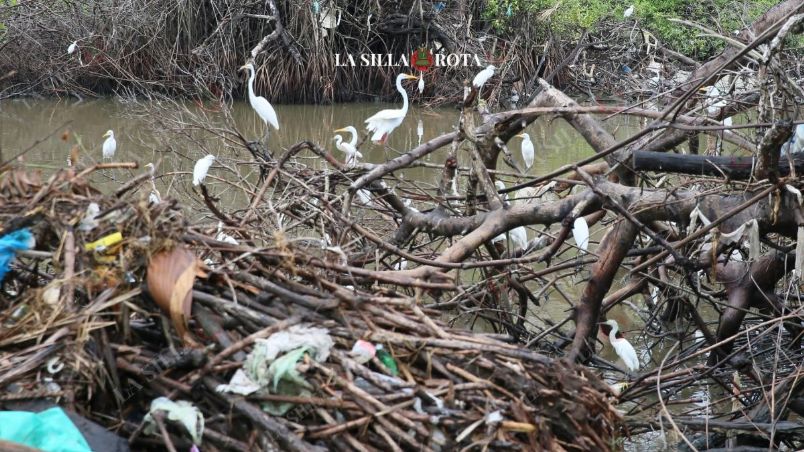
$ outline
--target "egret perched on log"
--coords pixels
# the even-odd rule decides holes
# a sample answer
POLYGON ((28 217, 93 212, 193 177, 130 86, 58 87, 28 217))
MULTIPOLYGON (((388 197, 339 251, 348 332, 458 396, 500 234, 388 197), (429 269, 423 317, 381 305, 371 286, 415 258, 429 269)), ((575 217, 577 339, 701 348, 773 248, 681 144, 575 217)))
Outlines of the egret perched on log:
MULTIPOLYGON (((527 249, 528 246, 527 231, 524 226, 519 226, 507 232, 513 246, 509 254, 511 254, 516 251, 527 249)), ((497 236, 492 239, 492 244, 506 241, 506 234, 504 233, 497 236)), ((505 184, 501 180, 495 181, 495 186, 498 190, 502 190, 506 188, 505 184)), ((503 194, 502 198, 505 203, 508 198, 507 194, 503 194)))
POLYGON ((351 135, 351 140, 347 144, 340 135, 336 135, 334 139, 336 144, 336 148, 346 155, 346 159, 345 160, 348 167, 354 167, 358 160, 364 157, 356 148, 358 137, 358 133, 354 126, 347 126, 347 127, 334 130, 335 133, 342 132, 349 132, 351 135))
POLYGON ((408 110, 408 96, 402 85, 402 81, 408 79, 418 79, 418 77, 409 74, 401 73, 396 77, 396 87, 398 92, 402 95, 403 101, 403 105, 401 109, 386 109, 379 112, 365 120, 367 130, 373 133, 371 137, 372 142, 385 143, 389 134, 403 122, 408 110))
POLYGON ((103 144, 102 149, 102 153, 103 159, 112 159, 116 151, 117 144, 114 135, 113 131, 110 129, 102 136, 106 139, 103 144))
POLYGON ((197 186, 203 183, 204 180, 207 175, 208 171, 216 158, 215 156, 210 154, 200 159, 195 163, 193 171, 193 185, 197 186))
POLYGON ((488 65, 485 69, 481 70, 474 78, 472 83, 473 87, 479 90, 483 87, 488 80, 495 74, 496 67, 492 65, 488 65))
POLYGON ((535 155, 534 150, 534 146, 532 142, 528 133, 522 133, 515 136, 523 139, 521 147, 521 154, 527 170, 533 165, 535 155))
MULTIPOLYGON (((254 91, 255 70, 253 64, 250 62, 240 68, 242 70, 248 70, 249 74, 248 87, 248 92, 250 105, 264 122, 266 126, 270 124, 274 129, 279 130, 278 118, 274 109, 267 99, 261 96, 257 96, 254 91)), ((266 134, 267 136, 268 129, 266 129, 266 134)))
POLYGON ((609 333, 609 340, 616 353, 622 360, 630 372, 639 370, 640 364, 635 350, 628 340, 616 336, 619 329, 618 323, 614 319, 605 321, 604 323, 612 327, 609 333))

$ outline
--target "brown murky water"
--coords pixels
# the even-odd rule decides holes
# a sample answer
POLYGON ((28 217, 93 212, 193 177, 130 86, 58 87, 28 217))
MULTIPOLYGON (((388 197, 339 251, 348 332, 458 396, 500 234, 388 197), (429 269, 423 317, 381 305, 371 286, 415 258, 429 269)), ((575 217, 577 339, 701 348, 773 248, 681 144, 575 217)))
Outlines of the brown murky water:
MULTIPOLYGON (((82 163, 101 160, 102 134, 112 128, 118 141, 115 161, 161 162, 158 184, 162 195, 181 198, 191 205, 200 205, 197 195, 191 192, 191 172, 195 160, 211 152, 220 158, 210 173, 211 177, 233 177, 233 163, 251 159, 250 155, 237 153, 221 139, 200 138, 195 142, 186 139, 182 147, 166 148, 165 140, 155 139, 164 130, 154 130, 151 125, 154 118, 131 118, 136 106, 116 100, 69 101, 21 99, 0 102, 0 155, 6 160, 40 141, 24 157, 25 162, 46 172, 64 167, 71 147, 77 142, 82 150, 82 163), (67 143, 60 138, 66 128, 73 134, 67 143)), ((269 142, 273 152, 302 140, 312 140, 332 151, 339 158, 344 158, 334 147, 332 130, 354 124, 362 133, 363 120, 382 108, 399 108, 385 104, 348 104, 327 106, 275 105, 280 122, 280 130, 270 133, 269 142)), ((412 106, 403 124, 390 135, 389 149, 367 143, 360 149, 368 162, 380 163, 423 142, 452 130, 457 117, 457 111, 452 109, 426 110, 412 106)), ((565 121, 540 119, 527 128, 536 148, 536 162, 529 172, 531 176, 543 174, 561 166, 591 155, 591 148, 565 121)), ((529 320, 543 326, 545 319, 559 321, 566 317, 570 302, 577 301, 586 275, 581 272, 571 277, 562 279, 558 285, 564 295, 551 291, 540 307, 532 307, 529 320)), ((251 140, 262 136, 265 128, 246 103, 239 102, 234 105, 232 116, 238 128, 251 140)), ((662 358, 671 345, 647 348, 646 339, 634 334, 628 336, 636 348, 644 367, 649 368, 662 358)), ((609 314, 627 331, 641 329, 642 323, 631 308, 619 308, 609 314)), ((638 129, 641 124, 636 120, 617 116, 605 125, 620 138, 638 129)), ((405 179, 418 181, 423 185, 434 184, 438 170, 419 167, 402 171, 405 179)), ((100 187, 110 189, 135 173, 121 170, 98 175, 100 187)), ((232 191, 219 194, 228 206, 245 205, 248 201, 243 194, 232 191)), ((659 440, 643 438, 648 440, 630 444, 628 448, 661 445, 659 440)), ((592 253, 605 227, 598 225, 592 231, 592 253)), ((298 162, 320 167, 326 162, 301 155, 298 162)), ((442 164, 445 151, 427 157, 434 164, 442 164)), ((214 121, 223 121, 222 114, 206 110, 206 115, 214 121)), ((617 361, 615 353, 610 349, 601 352, 605 359, 617 361)), ((519 140, 513 139, 509 144, 518 158, 519 140)), ((499 169, 513 172, 504 163, 500 162, 499 169)), ((638 296, 632 300, 637 306, 642 304, 638 296)), ((503 177, 509 183, 516 181, 515 177, 503 177)), ((188 105, 189 111, 198 110, 198 106, 188 105)), ((536 235, 531 229, 530 239, 536 235)))

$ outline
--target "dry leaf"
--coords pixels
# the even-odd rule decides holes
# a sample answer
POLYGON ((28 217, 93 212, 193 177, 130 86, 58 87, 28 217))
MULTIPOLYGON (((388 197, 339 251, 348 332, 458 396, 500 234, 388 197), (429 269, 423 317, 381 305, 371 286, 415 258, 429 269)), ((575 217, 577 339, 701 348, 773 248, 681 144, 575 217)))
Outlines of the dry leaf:
POLYGON ((184 246, 180 246, 153 256, 148 264, 147 281, 148 288, 153 298, 162 310, 169 313, 172 322, 182 340, 193 342, 187 335, 187 322, 191 314, 192 298, 192 289, 198 268, 200 263, 192 252, 184 246))

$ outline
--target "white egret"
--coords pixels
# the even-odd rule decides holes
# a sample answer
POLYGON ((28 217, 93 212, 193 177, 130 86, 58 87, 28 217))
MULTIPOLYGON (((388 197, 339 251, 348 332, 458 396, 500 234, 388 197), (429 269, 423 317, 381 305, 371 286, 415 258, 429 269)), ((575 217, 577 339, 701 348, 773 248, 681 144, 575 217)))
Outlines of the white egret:
POLYGON ((418 81, 418 89, 419 93, 423 93, 425 86, 423 77, 423 73, 420 72, 419 78, 418 81))
MULTIPOLYGON (((526 249, 528 246, 527 231, 524 226, 519 226, 507 232, 513 246, 511 252, 526 249)), ((492 243, 502 242, 506 242, 506 234, 504 233, 492 238, 492 243)), ((495 186, 498 190, 502 190, 506 188, 505 184, 501 180, 495 181, 495 186)), ((503 193, 502 197, 504 202, 507 202, 508 195, 503 193)))
POLYGON ((239 245, 239 242, 233 237, 222 231, 224 225, 222 221, 219 221, 217 228, 217 233, 215 237, 216 240, 234 245, 239 245))
POLYGON ((261 96, 257 96, 254 91, 255 70, 253 64, 250 62, 240 68, 249 71, 248 89, 249 101, 252 107, 261 119, 265 122, 266 126, 270 124, 274 129, 279 130, 278 118, 274 109, 267 99, 261 96))
POLYGON ((406 92, 402 86, 402 81, 408 79, 417 79, 418 77, 409 74, 401 73, 396 77, 396 87, 398 92, 402 95, 403 101, 403 105, 401 109, 386 109, 379 112, 365 120, 367 130, 373 133, 371 137, 372 142, 385 143, 389 134, 402 123, 408 110, 408 97, 406 92))
POLYGON ((200 159, 195 163, 193 171, 193 185, 196 186, 203 183, 206 176, 216 157, 210 154, 200 159))
POLYGON ((587 251, 589 242, 589 228, 587 222, 582 216, 575 219, 573 226, 572 233, 577 246, 584 251, 587 251))
POLYGON ((73 41, 68 47, 67 51, 70 55, 74 53, 77 49, 78 48, 77 41, 73 41))
POLYGON ((423 123, 421 119, 419 119, 417 125, 417 132, 418 144, 416 145, 421 145, 422 137, 423 137, 424 129, 423 123))
POLYGON ((485 69, 481 70, 474 78, 472 84, 476 89, 480 90, 485 84, 495 73, 496 67, 492 65, 488 65, 485 69))
POLYGON ((609 333, 609 340, 616 353, 622 360, 629 371, 635 371, 639 370, 640 364, 634 347, 624 338, 618 338, 616 335, 619 329, 618 323, 612 319, 605 322, 604 323, 612 327, 609 333))
POLYGON ((103 159, 112 159, 116 151, 117 144, 112 130, 108 130, 103 136, 106 139, 103 144, 102 149, 102 153, 103 159))
POLYGON ((521 154, 524 162, 526 166, 526 172, 533 164, 535 155, 534 150, 534 146, 532 142, 528 133, 522 133, 515 136, 523 139, 521 146, 521 154))
POLYGON ((635 11, 635 7, 632 3, 624 12, 623 17, 626 18, 632 16, 635 11))
POLYGON ((347 126, 347 127, 335 130, 334 131, 335 133, 340 132, 349 132, 351 135, 351 140, 347 144, 340 135, 336 135, 334 139, 336 144, 336 148, 346 155, 346 162, 347 166, 352 167, 357 163, 358 159, 362 159, 363 155, 355 148, 358 140, 358 131, 352 126, 347 126))
POLYGON ((371 195, 368 191, 364 189, 361 189, 357 191, 357 193, 358 199, 361 204, 366 206, 370 206, 371 204, 371 195))

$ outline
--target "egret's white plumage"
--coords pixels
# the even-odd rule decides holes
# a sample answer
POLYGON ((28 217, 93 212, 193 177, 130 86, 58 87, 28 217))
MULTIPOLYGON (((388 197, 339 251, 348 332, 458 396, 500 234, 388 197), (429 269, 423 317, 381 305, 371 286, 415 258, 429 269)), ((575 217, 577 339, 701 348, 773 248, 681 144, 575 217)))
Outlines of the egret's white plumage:
POLYGON ((407 268, 407 261, 405 258, 401 258, 400 261, 397 262, 394 267, 395 270, 406 270, 407 268))
POLYGON ((624 12, 623 17, 626 18, 632 16, 635 10, 635 6, 634 5, 630 5, 624 12))
POLYGON ((193 185, 196 186, 200 185, 204 180, 215 159, 215 156, 210 154, 200 159, 195 163, 193 171, 193 185))
POLYGON ((371 205, 371 197, 370 193, 366 190, 365 189, 361 189, 356 192, 359 202, 363 205, 367 206, 371 205))
POLYGON ((106 138, 103 144, 102 149, 102 155, 104 159, 109 159, 113 158, 116 151, 116 146, 117 146, 113 131, 109 130, 102 136, 106 138))
MULTIPOLYGON (((524 226, 519 226, 507 232, 512 244, 512 251, 523 250, 528 247, 527 231, 524 226)), ((493 238, 491 243, 506 242, 506 234, 504 233, 493 238)), ((498 190, 502 190, 506 188, 505 184, 499 180, 495 180, 495 186, 498 190)), ((507 202, 508 197, 507 193, 502 195, 503 200, 507 202)))
POLYGON ((224 225, 222 221, 219 221, 217 228, 217 233, 215 237, 216 240, 234 245, 239 245, 239 242, 233 237, 223 232, 223 227, 224 225))
POLYGON ((584 217, 577 217, 574 222, 572 232, 576 245, 584 251, 588 250, 589 236, 589 228, 587 223, 584 217))
POLYGON ((340 132, 349 132, 351 136, 350 142, 346 143, 340 135, 336 135, 334 139, 336 144, 336 148, 345 154, 346 158, 345 160, 348 167, 352 167, 357 163, 358 159, 362 159, 363 155, 355 148, 358 140, 358 131, 352 126, 347 126, 347 127, 335 130, 334 131, 335 133, 340 132))
POLYGON ((515 136, 523 139, 521 146, 521 154, 527 170, 533 165, 535 156, 534 147, 532 142, 528 133, 522 133, 515 136))
POLYGON ((474 78, 472 84, 475 88, 480 89, 484 86, 487 81, 495 74, 496 67, 492 65, 488 65, 485 69, 481 70, 474 78))
POLYGON ((402 81, 408 79, 417 79, 418 77, 409 74, 401 73, 396 77, 396 87, 398 92, 402 95, 403 101, 403 105, 401 109, 386 109, 379 112, 365 120, 367 130, 372 132, 371 140, 375 142, 384 143, 390 133, 403 122, 408 110, 408 97, 406 92, 402 86, 402 81))
POLYGON ((273 128, 277 130, 279 129, 278 119, 274 109, 267 99, 261 96, 257 96, 254 91, 255 70, 252 63, 248 63, 241 68, 249 71, 248 90, 249 100, 250 104, 257 114, 267 125, 270 124, 273 128))
POLYGON ((617 354, 622 360, 630 372, 639 370, 640 364, 634 347, 624 338, 619 338, 615 336, 619 329, 618 323, 614 319, 603 322, 610 326, 609 339, 612 346, 617 354))
POLYGON ((69 45, 67 50, 68 54, 72 54, 77 50, 78 44, 77 46, 77 41, 74 41, 69 45))
POLYGON ((418 81, 418 89, 419 93, 423 93, 425 86, 423 75, 421 72, 418 81))

